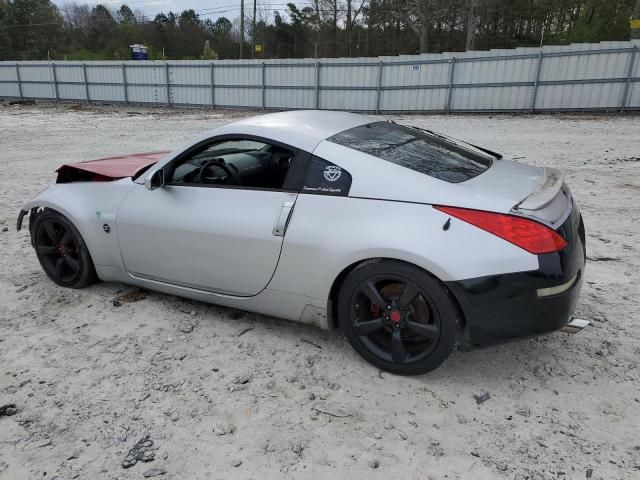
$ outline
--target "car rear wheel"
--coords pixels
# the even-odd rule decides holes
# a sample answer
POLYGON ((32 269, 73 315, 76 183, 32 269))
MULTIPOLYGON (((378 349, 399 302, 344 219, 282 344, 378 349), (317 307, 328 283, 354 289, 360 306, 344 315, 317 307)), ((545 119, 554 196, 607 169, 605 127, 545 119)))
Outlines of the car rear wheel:
POLYGON ((454 348, 460 333, 461 316, 455 302, 440 282, 419 268, 402 262, 390 260, 365 262, 355 268, 344 280, 338 298, 338 315, 341 328, 352 346, 363 358, 381 369, 400 375, 414 375, 426 373, 440 366, 449 356, 454 348))
POLYGON ((48 277, 60 286, 71 288, 82 288, 95 282, 97 278, 93 263, 88 250, 80 234, 73 224, 64 216, 52 210, 46 209, 35 218, 32 228, 32 242, 41 265, 48 277))

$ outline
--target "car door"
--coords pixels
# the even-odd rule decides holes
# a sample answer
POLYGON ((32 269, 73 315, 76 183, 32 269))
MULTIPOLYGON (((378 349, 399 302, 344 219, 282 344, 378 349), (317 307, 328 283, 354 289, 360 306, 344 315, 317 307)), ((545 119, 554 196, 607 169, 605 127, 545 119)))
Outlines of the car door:
MULTIPOLYGON (((125 268, 132 275, 162 282, 238 296, 254 296, 267 286, 277 266, 287 223, 295 205, 297 191, 289 185, 294 169, 303 167, 300 153, 291 148, 290 166, 282 185, 277 185, 277 177, 283 177, 283 171, 271 177, 265 169, 263 181, 255 172, 259 166, 246 152, 234 153, 233 149, 219 147, 234 141, 245 141, 234 139, 211 139, 213 146, 203 152, 214 151, 214 168, 223 178, 226 173, 218 168, 220 159, 235 177, 244 172, 252 172, 250 185, 207 184, 180 180, 179 170, 202 166, 202 147, 178 160, 174 164, 164 167, 166 182, 163 186, 151 190, 142 185, 136 185, 123 201, 117 214, 117 232, 125 268)), ((229 182, 242 181, 229 178, 229 182)))

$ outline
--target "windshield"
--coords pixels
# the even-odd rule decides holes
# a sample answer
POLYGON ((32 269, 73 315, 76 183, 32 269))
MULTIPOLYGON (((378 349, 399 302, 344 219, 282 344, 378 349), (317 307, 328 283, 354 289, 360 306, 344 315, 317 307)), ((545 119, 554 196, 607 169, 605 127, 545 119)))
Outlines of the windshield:
POLYGON ((484 154, 468 149, 444 137, 425 131, 403 126, 390 122, 376 122, 341 132, 328 139, 329 141, 354 149, 432 177, 452 183, 458 183, 471 179, 487 170, 492 164, 492 159, 484 154))

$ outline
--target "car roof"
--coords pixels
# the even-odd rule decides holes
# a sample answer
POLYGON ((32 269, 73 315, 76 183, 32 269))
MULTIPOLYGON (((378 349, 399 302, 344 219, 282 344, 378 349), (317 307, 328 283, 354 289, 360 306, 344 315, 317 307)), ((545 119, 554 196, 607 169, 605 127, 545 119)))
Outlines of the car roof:
POLYGON ((214 131, 216 135, 225 134, 242 134, 262 137, 286 144, 312 152, 320 142, 340 132, 359 126, 371 123, 375 120, 367 116, 344 112, 313 110, 297 110, 260 115, 248 118, 220 127, 214 131))

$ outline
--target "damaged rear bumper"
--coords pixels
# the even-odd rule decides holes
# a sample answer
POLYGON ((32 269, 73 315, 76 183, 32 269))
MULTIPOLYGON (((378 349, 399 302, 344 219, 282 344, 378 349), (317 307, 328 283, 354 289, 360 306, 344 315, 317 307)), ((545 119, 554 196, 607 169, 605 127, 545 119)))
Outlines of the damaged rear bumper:
POLYGON ((563 329, 572 321, 572 314, 578 299, 583 279, 586 256, 585 237, 584 227, 580 213, 574 203, 571 214, 557 230, 567 242, 567 246, 559 252, 539 255, 539 269, 534 271, 521 272, 448 282, 447 285, 460 304, 466 320, 465 333, 462 347, 482 346, 500 343, 516 339, 537 336, 563 329))

